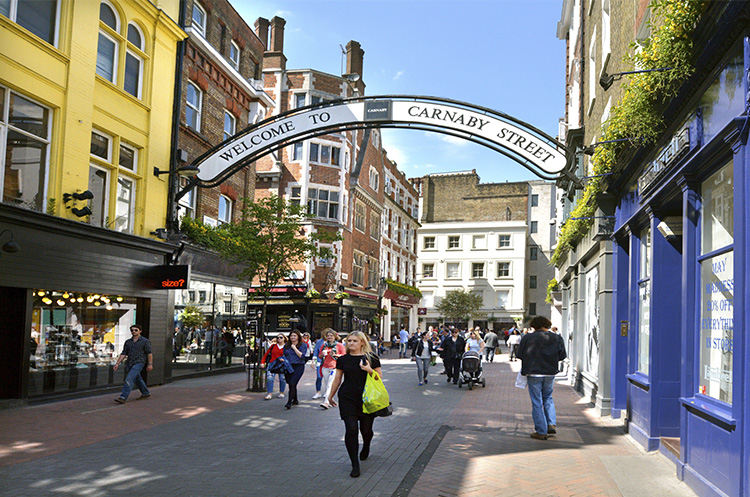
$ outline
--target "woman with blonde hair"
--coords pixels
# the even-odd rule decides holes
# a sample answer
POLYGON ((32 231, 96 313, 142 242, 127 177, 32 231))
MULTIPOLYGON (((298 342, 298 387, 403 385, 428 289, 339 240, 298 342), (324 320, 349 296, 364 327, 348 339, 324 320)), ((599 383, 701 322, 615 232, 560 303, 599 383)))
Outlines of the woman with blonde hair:
POLYGON ((340 415, 345 425, 345 444, 352 466, 350 476, 355 478, 360 476, 360 468, 359 461, 368 459, 371 441, 373 437, 373 428, 374 415, 363 413, 363 393, 368 374, 377 373, 382 379, 381 365, 378 356, 374 354, 367 338, 362 332, 356 331, 349 334, 346 338, 346 354, 338 358, 336 365, 336 372, 327 400, 328 404, 332 406, 339 405, 340 415), (358 458, 359 441, 358 431, 362 434, 363 446, 358 458), (338 391, 338 404, 333 400, 338 391))

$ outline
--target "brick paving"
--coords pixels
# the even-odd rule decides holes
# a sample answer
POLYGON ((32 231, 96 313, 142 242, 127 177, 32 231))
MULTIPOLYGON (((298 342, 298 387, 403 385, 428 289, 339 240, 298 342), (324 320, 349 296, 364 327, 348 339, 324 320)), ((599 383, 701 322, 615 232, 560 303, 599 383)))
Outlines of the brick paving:
POLYGON ((554 388, 559 434, 545 442, 528 438, 533 429, 527 392, 513 387, 519 362, 509 363, 505 354, 485 366, 487 388, 461 389, 446 383, 439 366, 432 368, 430 384, 418 387, 414 363, 404 360, 384 358, 384 379, 397 409, 393 417, 376 419, 371 458, 362 463, 362 477, 352 480, 343 443, 343 427, 336 410, 322 411, 312 399, 314 374, 308 367, 300 388, 300 405, 287 412, 283 407, 284 399, 263 400, 263 394, 247 393, 244 373, 182 380, 152 389, 152 399, 130 401, 123 406, 113 403, 114 394, 0 411, 0 496, 212 495, 285 496, 460 497, 489 496, 694 496, 674 475, 674 466, 659 453, 645 453, 623 434, 622 425, 607 418, 598 419, 574 391, 561 383, 554 388))

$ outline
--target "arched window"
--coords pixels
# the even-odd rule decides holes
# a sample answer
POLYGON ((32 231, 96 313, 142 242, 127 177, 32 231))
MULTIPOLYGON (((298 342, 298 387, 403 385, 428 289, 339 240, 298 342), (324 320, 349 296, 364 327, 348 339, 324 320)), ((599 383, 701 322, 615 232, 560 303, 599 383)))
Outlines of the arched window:
POLYGON ((113 83, 117 84, 117 63, 119 48, 119 43, 116 36, 119 29, 119 18, 116 11, 112 5, 104 1, 100 5, 100 12, 99 17, 100 23, 97 52, 96 73, 102 77, 113 83))
POLYGON ((144 51, 143 42, 143 36, 139 28, 136 24, 131 22, 128 26, 127 33, 127 45, 125 65, 124 84, 124 90, 137 98, 141 98, 142 79, 143 67, 143 59, 138 53, 144 51))

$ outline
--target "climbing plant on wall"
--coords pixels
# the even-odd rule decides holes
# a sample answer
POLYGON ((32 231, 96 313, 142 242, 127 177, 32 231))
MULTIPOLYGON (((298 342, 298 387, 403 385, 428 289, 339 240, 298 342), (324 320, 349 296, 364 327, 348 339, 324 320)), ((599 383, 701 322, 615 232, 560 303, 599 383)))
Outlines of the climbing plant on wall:
MULTIPOLYGON (((672 68, 665 71, 657 71, 633 75, 624 85, 622 97, 611 109, 609 118, 603 123, 600 141, 620 140, 637 137, 639 142, 623 141, 603 144, 597 147, 591 159, 590 176, 603 175, 611 171, 620 155, 628 146, 635 145, 653 144, 664 130, 664 124, 661 117, 661 105, 676 94, 680 86, 693 72, 691 57, 693 49, 692 33, 707 2, 696 0, 655 0, 650 5, 652 13, 651 23, 652 35, 647 44, 636 48, 634 43, 625 60, 639 70, 649 69, 672 68)), ((590 178, 581 197, 562 228, 556 249, 551 258, 551 264, 560 265, 566 254, 591 228, 597 207, 597 197, 602 191, 602 176, 590 178)))

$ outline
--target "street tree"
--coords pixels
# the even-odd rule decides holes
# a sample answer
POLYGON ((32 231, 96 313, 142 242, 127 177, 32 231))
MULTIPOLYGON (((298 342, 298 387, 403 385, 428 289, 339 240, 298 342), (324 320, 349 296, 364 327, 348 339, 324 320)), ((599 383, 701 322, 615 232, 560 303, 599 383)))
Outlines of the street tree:
POLYGON ((452 291, 448 291, 445 297, 437 304, 436 308, 440 314, 456 322, 469 321, 474 313, 475 313, 483 306, 483 300, 481 296, 464 290, 456 290, 452 291))
POLYGON ((218 252, 223 259, 241 268, 237 276, 251 283, 255 294, 263 299, 263 309, 254 346, 255 366, 253 374, 252 391, 263 391, 263 378, 259 367, 261 358, 268 303, 272 290, 292 275, 295 269, 314 258, 321 257, 328 258, 333 257, 332 251, 320 243, 330 243, 342 239, 336 229, 313 229, 309 222, 315 216, 307 212, 306 206, 287 202, 284 198, 273 195, 256 201, 244 201, 240 218, 237 222, 226 223, 214 228, 203 225, 197 232, 203 243, 218 252))
POLYGON ((182 321, 184 328, 194 328, 202 325, 204 321, 204 317, 202 311, 197 306, 191 305, 186 305, 184 309, 180 313, 178 317, 180 321, 182 321))

